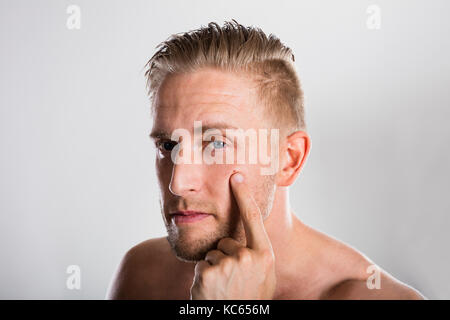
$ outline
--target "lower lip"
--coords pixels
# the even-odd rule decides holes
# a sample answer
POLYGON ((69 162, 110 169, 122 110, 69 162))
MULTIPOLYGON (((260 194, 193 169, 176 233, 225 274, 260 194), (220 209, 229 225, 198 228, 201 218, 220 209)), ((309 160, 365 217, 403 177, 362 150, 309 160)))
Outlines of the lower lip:
POLYGON ((208 214, 192 214, 190 215, 176 215, 172 216, 172 219, 174 219, 175 223, 190 223, 202 220, 210 215, 208 214))

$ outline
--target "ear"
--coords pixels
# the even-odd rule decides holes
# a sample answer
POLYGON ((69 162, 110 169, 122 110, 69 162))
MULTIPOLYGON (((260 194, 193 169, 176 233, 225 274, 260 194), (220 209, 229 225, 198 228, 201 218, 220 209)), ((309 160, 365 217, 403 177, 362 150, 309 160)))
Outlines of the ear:
POLYGON ((281 151, 284 153, 284 161, 280 170, 278 174, 277 181, 277 186, 290 186, 295 180, 299 174, 305 162, 310 150, 311 146, 311 140, 307 133, 303 131, 297 131, 289 135, 286 139, 286 143, 281 151))

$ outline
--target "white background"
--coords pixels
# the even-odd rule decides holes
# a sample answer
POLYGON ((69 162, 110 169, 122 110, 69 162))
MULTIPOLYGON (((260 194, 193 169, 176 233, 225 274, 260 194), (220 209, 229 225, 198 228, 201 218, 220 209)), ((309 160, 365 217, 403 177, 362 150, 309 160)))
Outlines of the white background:
POLYGON ((449 215, 450 159, 450 90, 449 1, 281 1, 9 1, 1 0, 0 8, 0 299, 103 299, 113 273, 125 251, 142 240, 166 235, 159 209, 153 147, 148 137, 151 125, 143 68, 158 44, 172 34, 197 28, 211 21, 222 22, 233 18, 242 24, 259 26, 267 33, 273 33, 293 49, 306 97, 306 119, 312 142, 311 154, 298 180, 290 191, 293 209, 304 222, 355 247, 397 278, 415 287, 429 298, 450 299, 449 215), (81 8, 81 30, 68 30, 66 8, 73 3, 81 8), (73 263, 81 268, 81 290, 68 290, 66 268, 73 263), (373 3, 381 8, 381 30, 368 30, 366 9, 373 3))

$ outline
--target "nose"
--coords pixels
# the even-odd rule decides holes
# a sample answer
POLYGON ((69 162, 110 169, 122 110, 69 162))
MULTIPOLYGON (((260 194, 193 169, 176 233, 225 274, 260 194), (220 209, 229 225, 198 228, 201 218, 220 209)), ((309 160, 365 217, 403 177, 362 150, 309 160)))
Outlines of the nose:
POLYGON ((182 163, 173 165, 172 174, 171 180, 169 185, 169 189, 172 194, 179 196, 185 196, 191 193, 196 193, 201 189, 202 181, 202 174, 201 165, 195 164, 185 164, 182 163))

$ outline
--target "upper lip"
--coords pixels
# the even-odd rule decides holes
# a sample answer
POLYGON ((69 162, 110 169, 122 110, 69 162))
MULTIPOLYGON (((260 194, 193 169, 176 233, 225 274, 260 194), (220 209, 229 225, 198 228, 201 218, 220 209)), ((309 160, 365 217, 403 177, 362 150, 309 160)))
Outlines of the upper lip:
POLYGON ((178 211, 170 213, 170 215, 183 215, 187 216, 188 215, 205 214, 210 214, 208 213, 199 211, 191 210, 182 210, 178 211))

